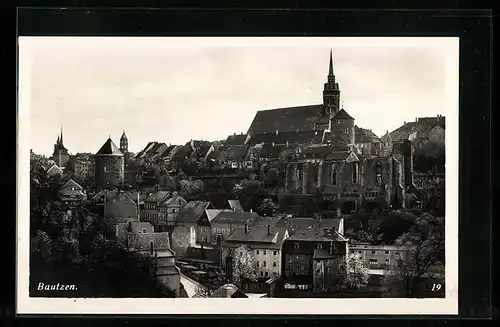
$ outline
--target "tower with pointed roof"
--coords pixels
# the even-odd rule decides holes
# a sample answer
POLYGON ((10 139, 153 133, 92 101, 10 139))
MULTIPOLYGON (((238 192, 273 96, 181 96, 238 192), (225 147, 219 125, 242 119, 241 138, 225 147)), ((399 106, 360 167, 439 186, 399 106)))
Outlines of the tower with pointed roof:
POLYGON ((120 139, 120 151, 125 155, 127 152, 128 154, 128 139, 125 133, 125 131, 124 130, 120 139))
POLYGON ((333 60, 332 51, 330 51, 329 71, 327 77, 327 81, 324 85, 323 95, 323 99, 324 115, 328 115, 331 117, 335 116, 339 112, 340 108, 340 91, 338 83, 336 81, 333 69, 333 60))
POLYGON ((121 187, 123 185, 124 177, 124 155, 111 139, 110 137, 107 140, 95 155, 95 182, 98 187, 111 188, 121 187))
POLYGON ((52 157, 52 158, 56 163, 59 167, 64 167, 69 160, 70 156, 68 151, 65 147, 63 143, 63 134, 62 125, 61 128, 60 134, 57 139, 55 144, 54 145, 54 151, 52 157))

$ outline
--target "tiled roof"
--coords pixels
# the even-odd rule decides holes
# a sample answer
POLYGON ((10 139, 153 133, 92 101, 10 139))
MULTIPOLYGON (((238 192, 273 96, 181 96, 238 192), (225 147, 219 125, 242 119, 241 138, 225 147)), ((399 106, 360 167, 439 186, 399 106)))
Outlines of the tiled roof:
POLYGON ((168 157, 171 152, 176 146, 177 145, 169 145, 166 150, 165 150, 161 156, 163 158, 164 158, 168 157))
POLYGON ((291 217, 293 218, 286 217, 282 217, 275 225, 276 228, 287 228, 291 236, 297 233, 310 230, 319 229, 330 229, 334 228, 338 231, 340 229, 342 222, 340 219, 320 219, 309 217, 291 217))
POLYGON ((192 149, 190 145, 187 145, 183 146, 179 146, 176 152, 172 155, 171 159, 176 160, 183 160, 190 156, 192 149))
POLYGON ((212 221, 219 213, 223 211, 222 209, 206 209, 206 214, 209 221, 212 221))
POLYGON ((169 197, 171 193, 168 191, 158 191, 148 195, 147 200, 146 198, 145 202, 153 202, 157 203, 163 201, 168 197, 169 197))
POLYGON ((325 232, 322 228, 316 227, 317 228, 313 228, 296 232, 293 234, 290 233, 288 240, 292 241, 296 240, 297 241, 342 241, 347 242, 347 239, 337 232, 325 232))
POLYGON ((279 159, 282 152, 286 147, 287 146, 281 145, 276 145, 264 144, 260 150, 258 155, 260 158, 275 159, 279 159))
POLYGON ((277 249, 281 248, 282 243, 287 232, 285 228, 270 228, 269 232, 267 226, 251 226, 247 232, 243 229, 235 229, 226 239, 224 243, 224 247, 237 247, 243 244, 247 244, 255 248, 258 247, 273 249, 277 249))
POLYGON ((181 222, 196 223, 210 206, 211 206, 210 202, 200 201, 189 201, 185 206, 179 213, 177 217, 177 221, 181 222))
POLYGON ((213 292, 210 296, 212 298, 228 298, 226 297, 234 298, 238 298, 236 297, 243 298, 248 298, 248 296, 242 291, 238 289, 235 285, 231 284, 225 284, 213 292))
POLYGON ((63 174, 63 170, 55 164, 53 165, 47 170, 47 174, 51 175, 58 174, 63 174))
POLYGON ((104 200, 104 196, 106 199, 106 201, 108 201, 115 197, 118 193, 118 191, 116 190, 103 190, 99 192, 91 199, 94 201, 99 201, 99 202, 104 200))
POLYGON ((123 154, 122 153, 111 139, 112 138, 108 138, 108 140, 107 140, 96 154, 97 155, 114 155, 123 156, 123 154))
POLYGON ((218 157, 222 160, 243 160, 245 157, 248 149, 246 145, 233 145, 231 146, 223 146, 219 148, 220 153, 220 157, 218 157))
POLYGON ((160 206, 169 205, 170 205, 177 201, 181 203, 182 207, 183 206, 187 204, 187 201, 181 196, 176 192, 173 192, 171 197, 169 198, 165 201, 160 204, 160 206))
POLYGON ((358 143, 370 143, 374 142, 379 141, 379 137, 375 134, 370 130, 361 128, 356 125, 355 126, 355 142, 358 143))
POLYGON ((276 132, 271 132, 262 134, 258 134, 254 135, 250 141, 252 145, 259 143, 273 144, 279 144, 283 145, 287 144, 314 144, 321 143, 322 141, 324 130, 318 129, 319 130, 301 131, 280 132, 279 131, 277 135, 276 132))
POLYGON ((212 146, 212 145, 207 144, 209 145, 202 145, 198 147, 194 152, 193 150, 192 157, 205 157, 212 146))
POLYGON ((134 248, 138 251, 150 251, 150 242, 153 241, 154 247, 155 250, 163 252, 172 252, 170 245, 169 238, 169 232, 162 232, 160 233, 141 233, 137 234, 137 246, 134 248))
POLYGON ((247 137, 247 134, 236 134, 228 136, 224 143, 224 145, 244 145, 247 137))
POLYGON ((230 210, 222 210, 218 215, 213 218, 212 223, 228 224, 226 223, 233 224, 239 224, 243 225, 246 223, 250 224, 259 216, 255 213, 245 212, 234 211, 230 210))
POLYGON ((282 108, 270 110, 264 110, 258 111, 248 131, 249 135, 254 135, 274 132, 277 130, 280 132, 307 131, 314 130, 317 123, 328 123, 329 116, 323 116, 323 104, 316 104, 318 105, 313 105, 294 107, 282 108))
POLYGON ((354 120, 354 118, 349 115, 345 109, 341 109, 332 119, 349 119, 354 120))
POLYGON ((237 211, 244 211, 241 204, 239 200, 228 200, 228 202, 230 209, 237 211))
POLYGON ((128 191, 124 191, 133 199, 133 201, 137 203, 137 199, 139 194, 139 203, 141 203, 145 201, 147 199, 148 195, 148 194, 143 192, 139 192, 135 190, 126 190, 128 191))
POLYGON ((406 123, 390 133, 393 142, 399 142, 403 140, 408 138, 411 134, 417 132, 417 138, 427 137, 430 130, 435 127, 439 126, 445 129, 445 117, 422 117, 417 119, 417 121, 409 122, 406 123))
POLYGON ((81 191, 82 189, 83 191, 83 187, 81 186, 72 179, 69 179, 60 189, 61 191, 66 190, 70 190, 72 189, 81 191))

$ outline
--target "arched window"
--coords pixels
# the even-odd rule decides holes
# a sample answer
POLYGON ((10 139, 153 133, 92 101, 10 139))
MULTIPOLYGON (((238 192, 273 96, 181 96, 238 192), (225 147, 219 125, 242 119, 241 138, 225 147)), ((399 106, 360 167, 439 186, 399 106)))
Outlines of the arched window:
POLYGON ((381 185, 382 183, 382 168, 379 162, 376 166, 375 169, 376 185, 381 185))
POLYGON ((358 166, 357 162, 354 162, 352 168, 352 183, 357 183, 358 179, 358 166))
POLYGON ((337 185, 336 180, 337 182, 337 172, 336 165, 334 162, 331 166, 331 185, 337 185))

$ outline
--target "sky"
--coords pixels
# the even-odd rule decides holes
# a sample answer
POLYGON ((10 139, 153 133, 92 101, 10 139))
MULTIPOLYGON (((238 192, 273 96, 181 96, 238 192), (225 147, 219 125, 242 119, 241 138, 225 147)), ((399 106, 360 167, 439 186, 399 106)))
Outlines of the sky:
POLYGON ((65 145, 71 153, 86 152, 96 153, 109 136, 118 145, 123 130, 127 134, 130 152, 139 152, 150 140, 183 145, 191 139, 220 140, 234 133, 246 133, 258 110, 322 103, 322 92, 328 71, 329 52, 333 51, 334 72, 341 91, 341 102, 358 126, 369 129, 381 136, 418 117, 454 114, 458 105, 458 40, 453 38, 166 38, 67 37, 30 37, 19 40, 19 90, 28 100, 29 117, 24 114, 19 120, 29 119, 31 148, 37 153, 50 155, 62 125, 65 145))

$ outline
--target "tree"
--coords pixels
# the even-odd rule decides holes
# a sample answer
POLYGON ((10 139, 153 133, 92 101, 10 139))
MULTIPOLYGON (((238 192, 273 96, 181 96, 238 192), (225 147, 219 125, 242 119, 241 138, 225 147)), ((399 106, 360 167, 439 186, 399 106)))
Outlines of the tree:
POLYGON ((188 197, 192 197, 198 195, 202 193, 204 189, 204 184, 202 180, 198 179, 193 181, 189 180, 181 180, 180 183, 181 192, 183 196, 188 197))
POLYGON ((407 297, 416 297, 420 285, 424 278, 437 275, 440 276, 442 272, 441 269, 444 264, 445 243, 444 228, 444 219, 440 217, 435 217, 427 213, 424 213, 416 219, 414 224, 409 231, 397 239, 396 244, 407 249, 396 261, 386 279, 386 283, 398 284, 402 284, 407 297))
POLYGON ((416 150, 414 154, 414 170, 422 172, 444 172, 445 162, 445 145, 442 143, 429 141, 421 147, 416 150))
POLYGON ((237 184, 233 188, 233 193, 237 199, 239 199, 241 203, 243 208, 248 209, 256 210, 261 202, 261 198, 263 191, 263 182, 256 180, 250 180, 246 179, 237 184))
POLYGON ((252 249, 248 246, 244 245, 234 249, 230 249, 223 258, 223 262, 225 262, 227 257, 231 257, 229 261, 231 266, 228 267, 230 272, 227 281, 241 288, 244 281, 249 280, 256 280, 258 277, 258 270, 253 258, 252 249))
POLYGON ((347 261, 348 271, 345 282, 347 286, 350 288, 358 289, 368 284, 369 277, 368 270, 365 266, 361 258, 357 253, 352 253, 347 261))
POLYGON ((258 211, 261 215, 269 216, 273 216, 277 209, 278 209, 278 205, 271 200, 273 199, 268 198, 264 198, 261 202, 259 206, 258 211))

